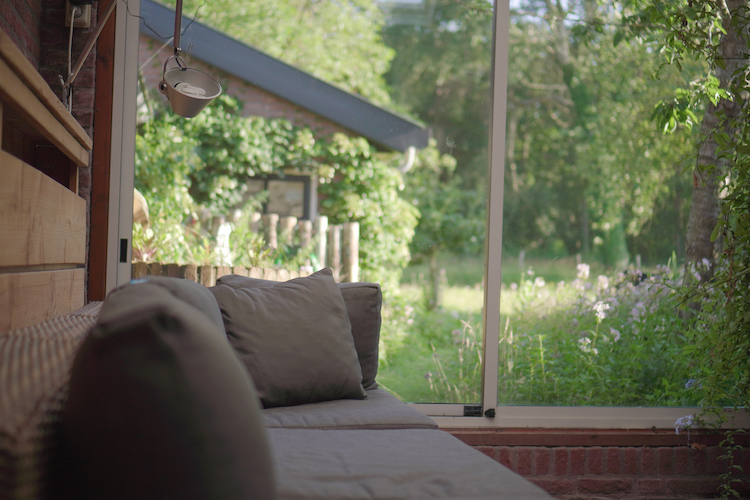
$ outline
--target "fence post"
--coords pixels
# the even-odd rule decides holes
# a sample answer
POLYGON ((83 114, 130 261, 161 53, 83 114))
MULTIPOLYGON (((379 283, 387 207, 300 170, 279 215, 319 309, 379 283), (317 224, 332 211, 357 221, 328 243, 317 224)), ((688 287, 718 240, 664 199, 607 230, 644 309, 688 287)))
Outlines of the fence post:
POLYGON ((349 282, 359 282, 359 222, 347 222, 343 224, 342 264, 343 268, 341 273, 342 281, 349 282))
POLYGON ((280 217, 276 214, 266 214, 262 216, 263 223, 264 235, 266 243, 269 247, 276 248, 278 247, 277 230, 277 224, 280 217))
POLYGON ((217 280, 223 276, 230 275, 232 274, 232 268, 228 266, 217 266, 215 275, 216 279, 217 280))
POLYGON ((165 276, 176 278, 180 277, 180 265, 178 264, 167 264, 162 267, 165 269, 165 276))
POLYGON ((155 262, 149 264, 148 267, 149 272, 148 273, 149 275, 158 276, 162 276, 163 274, 163 267, 161 263, 157 263, 155 262))
POLYGON ((200 266, 198 269, 199 283, 207 287, 211 287, 215 285, 216 279, 215 270, 213 266, 200 266))
POLYGON ((144 262, 137 262, 132 264, 131 271, 131 279, 140 279, 146 277, 148 274, 148 264, 144 262))
POLYGON ((275 269, 266 268, 262 268, 263 274, 262 279, 270 281, 277 281, 277 273, 275 269))
POLYGON ((326 243, 327 239, 328 219, 326 216, 318 216, 315 221, 315 254, 321 267, 323 268, 327 267, 327 250, 326 243))
POLYGON ((293 240, 294 228, 297 223, 297 218, 293 216, 284 216, 279 219, 280 233, 280 238, 283 243, 287 245, 292 245, 293 240))
POLYGON ((261 214, 258 212, 253 212, 250 216, 249 220, 249 224, 250 230, 254 233, 258 233, 260 229, 261 223, 261 214))
POLYGON ((180 267, 180 277, 191 281, 198 282, 198 266, 195 264, 188 264, 180 267))
POLYGON ((338 280, 341 268, 341 232, 342 228, 341 225, 333 225, 328 227, 328 244, 327 267, 331 268, 333 272, 334 278, 338 280))
POLYGON ((248 275, 248 269, 242 266, 236 266, 232 268, 232 273, 240 276, 247 277, 248 275))
POLYGON ((300 220, 299 222, 298 235, 300 243, 300 248, 306 248, 310 243, 312 239, 312 221, 308 220, 300 220))
POLYGON ((259 279, 263 279, 263 271, 261 268, 255 267, 251 267, 248 272, 248 276, 251 278, 259 279))

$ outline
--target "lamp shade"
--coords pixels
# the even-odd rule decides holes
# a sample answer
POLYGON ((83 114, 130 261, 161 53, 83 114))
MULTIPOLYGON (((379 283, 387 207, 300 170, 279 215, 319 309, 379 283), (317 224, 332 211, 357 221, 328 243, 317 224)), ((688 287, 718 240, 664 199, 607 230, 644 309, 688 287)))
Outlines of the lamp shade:
POLYGON ((220 95, 222 90, 220 84, 212 77, 200 71, 187 68, 175 67, 164 72, 162 81, 159 86, 160 91, 169 99, 173 112, 183 117, 190 118, 197 116, 211 101, 220 95))

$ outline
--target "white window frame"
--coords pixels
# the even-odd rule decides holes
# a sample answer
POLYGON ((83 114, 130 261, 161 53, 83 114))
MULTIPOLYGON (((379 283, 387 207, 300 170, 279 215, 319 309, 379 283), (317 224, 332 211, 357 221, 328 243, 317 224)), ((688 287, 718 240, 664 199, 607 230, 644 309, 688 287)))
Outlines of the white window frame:
MULTIPOLYGON (((414 404, 410 405, 429 416, 442 428, 537 428, 582 429, 671 429, 678 418, 699 412, 695 407, 648 408, 644 407, 568 407, 546 406, 498 406, 498 350, 500 327, 500 311, 503 211, 503 186, 505 162, 505 138, 510 10, 509 0, 494 0, 494 37, 492 63, 491 123, 489 137, 488 205, 486 228, 483 352, 482 417, 464 417, 464 404, 414 404), (496 411, 494 418, 485 415, 492 410, 496 411)), ((134 178, 137 78, 139 34, 139 20, 127 14, 122 2, 117 8, 117 30, 115 64, 115 84, 113 116, 109 243, 107 283, 107 291, 130 280, 130 244, 132 237, 132 193, 134 178), (119 241, 125 237, 128 241, 127 265, 119 263, 119 241)), ((750 414, 741 411, 725 427, 750 428, 750 414)), ((130 12, 137 15, 140 11, 140 0, 128 0, 130 12)))
POLYGON ((115 13, 115 44, 113 86, 111 139, 109 211, 107 246, 107 265, 105 289, 107 293, 116 287, 128 283, 131 278, 134 173, 135 167, 135 149, 137 98, 137 82, 139 26, 140 0, 128 0, 127 5, 124 1, 116 0, 118 4, 115 13), (121 253, 123 240, 127 242, 122 256, 121 253))

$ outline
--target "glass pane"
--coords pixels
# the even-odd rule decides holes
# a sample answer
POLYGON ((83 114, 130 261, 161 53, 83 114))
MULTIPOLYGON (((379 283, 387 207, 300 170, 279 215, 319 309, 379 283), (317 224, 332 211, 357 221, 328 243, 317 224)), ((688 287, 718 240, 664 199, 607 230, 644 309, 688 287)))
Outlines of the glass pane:
MULTIPOLYGON (((185 0, 184 15, 197 21, 183 24, 182 46, 187 47, 196 30, 218 30, 248 45, 232 48, 233 64, 217 69, 209 56, 222 48, 200 45, 222 37, 204 37, 196 41, 189 67, 219 78, 225 91, 195 118, 183 119, 170 112, 165 96, 153 91, 162 77, 164 61, 172 54, 171 42, 157 33, 143 32, 140 48, 141 117, 138 134, 136 184, 149 207, 149 218, 134 226, 134 260, 212 266, 256 267, 310 271, 325 263, 344 278, 342 251, 337 260, 316 244, 320 219, 300 222, 291 239, 288 216, 327 216, 329 242, 346 240, 347 223, 359 223, 359 280, 381 283, 384 298, 378 383, 408 402, 480 402, 485 217, 492 29, 492 6, 485 0, 430 0, 327 2, 239 0, 185 0), (345 104, 364 100, 378 110, 372 114, 415 130, 415 137, 390 127, 379 136, 351 130, 364 124, 377 129, 379 122, 345 104), (279 69, 269 69, 266 55, 301 71, 264 86, 256 81, 279 69), (287 237, 275 239, 267 226, 275 223, 266 213, 279 215, 287 237), (340 96, 322 81, 357 97, 340 96), (299 90, 284 97, 284 87, 299 90), (324 90, 326 99, 314 97, 324 90)), ((166 35, 174 25, 157 23, 156 6, 149 3, 148 27, 166 35)))
POLYGON ((431 129, 434 140, 431 147, 419 152, 413 168, 404 175, 404 196, 421 214, 410 246, 411 262, 402 275, 399 297, 395 297, 384 324, 379 383, 409 402, 481 403, 482 323, 485 219, 492 29, 491 2, 481 1, 424 0, 407 2, 385 2, 388 23, 383 30, 384 41, 396 52, 386 78, 394 104, 421 120, 431 129))
POLYGON ((304 215, 304 202, 305 198, 304 194, 305 186, 304 182, 298 181, 290 181, 272 180, 268 182, 268 194, 267 211, 282 216, 292 216, 300 218, 304 215))
POLYGON ((690 372, 682 353, 685 329, 671 288, 679 274, 692 180, 688 169, 693 137, 687 128, 664 134, 650 118, 658 102, 673 95, 673 88, 689 86, 689 70, 684 76, 660 65, 653 42, 623 39, 617 29, 620 15, 612 3, 587 1, 556 3, 521 0, 512 4, 510 38, 506 168, 504 202, 502 322, 499 350, 499 405, 685 406, 697 403, 691 388, 690 372))

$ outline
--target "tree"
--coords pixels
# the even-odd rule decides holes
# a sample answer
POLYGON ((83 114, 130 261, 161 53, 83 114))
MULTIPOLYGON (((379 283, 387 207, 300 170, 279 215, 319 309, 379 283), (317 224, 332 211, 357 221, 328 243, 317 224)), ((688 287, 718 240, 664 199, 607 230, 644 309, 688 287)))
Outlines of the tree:
POLYGON ((427 295, 427 305, 429 309, 435 310, 440 304, 442 283, 438 263, 438 257, 441 252, 448 251, 457 254, 477 255, 484 244, 485 194, 462 187, 461 179, 453 174, 456 166, 456 159, 446 154, 441 155, 434 145, 434 140, 431 145, 420 152, 413 167, 406 176, 406 186, 403 197, 410 202, 418 209, 420 216, 410 247, 414 262, 424 258, 428 261, 430 273, 430 288, 427 295))
POLYGON ((396 52, 386 77, 395 104, 429 124, 436 139, 436 145, 441 153, 447 153, 457 159, 456 172, 462 177, 464 186, 475 186, 486 178, 486 154, 489 118, 490 78, 492 42, 492 15, 490 4, 483 0, 436 0, 432 17, 423 24, 388 24, 383 31, 383 41, 396 52))
POLYGON ((260 0, 213 0, 207 3, 202 0, 186 0, 184 7, 184 13, 197 12, 198 18, 233 37, 257 48, 276 58, 310 73, 320 79, 383 105, 389 104, 390 100, 382 75, 386 72, 393 53, 381 40, 380 30, 384 22, 383 15, 371 0, 349 0, 337 2, 306 0, 279 0, 272 2, 260 0))
MULTIPOLYGON (((655 104, 676 85, 685 85, 684 78, 676 71, 665 71, 662 80, 651 80, 660 63, 649 52, 656 47, 650 42, 629 43, 618 35, 615 11, 610 4, 587 2, 560 3, 530 1, 520 3, 512 13, 509 73, 505 237, 506 248, 511 251, 530 250, 556 256, 580 253, 616 268, 627 264, 629 255, 649 250, 656 246, 653 240, 644 241, 658 212, 668 210, 672 219, 680 220, 682 208, 678 203, 666 203, 675 193, 667 187, 681 185, 681 164, 689 146, 690 131, 683 127, 673 136, 661 137, 656 134, 650 118, 655 104)), ((652 256, 662 263, 670 256, 672 247, 652 256)))

